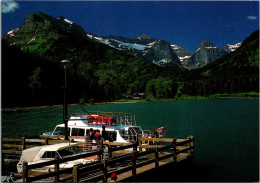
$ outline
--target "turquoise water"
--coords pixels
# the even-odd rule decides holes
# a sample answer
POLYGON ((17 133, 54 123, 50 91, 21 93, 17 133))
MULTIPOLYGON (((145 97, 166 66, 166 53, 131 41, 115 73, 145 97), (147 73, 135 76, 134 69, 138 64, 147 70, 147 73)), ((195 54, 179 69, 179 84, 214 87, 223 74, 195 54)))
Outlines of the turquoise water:
MULTIPOLYGON (((90 111, 97 111, 130 112, 136 113, 137 124, 143 128, 153 130, 156 128, 167 125, 166 132, 166 137, 185 138, 192 134, 195 138, 195 159, 189 171, 196 171, 196 177, 193 177, 195 181, 259 181, 259 104, 258 99, 220 99, 218 100, 178 101, 170 102, 147 102, 131 104, 114 104, 89 106, 85 108, 90 111)), ((2 137, 17 137, 37 135, 43 132, 53 130, 56 125, 61 123, 62 115, 62 109, 37 109, 19 112, 2 112, 2 137)))

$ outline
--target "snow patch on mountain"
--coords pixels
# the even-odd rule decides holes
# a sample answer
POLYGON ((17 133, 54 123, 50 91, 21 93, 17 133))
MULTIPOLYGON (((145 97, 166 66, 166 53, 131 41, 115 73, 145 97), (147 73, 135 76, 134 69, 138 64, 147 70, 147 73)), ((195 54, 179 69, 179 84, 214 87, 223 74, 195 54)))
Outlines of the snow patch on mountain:
POLYGON ((64 19, 66 22, 72 25, 73 23, 73 22, 67 19, 64 19))
POLYGON ((168 59, 166 58, 164 59, 162 59, 158 61, 154 61, 153 59, 153 63, 159 66, 164 66, 168 64, 168 59))
POLYGON ((36 40, 36 37, 32 38, 28 43, 27 41, 27 45, 36 40))
POLYGON ((186 56, 182 57, 178 57, 181 62, 182 62, 189 59, 191 56, 186 56))
POLYGON ((177 45, 174 44, 170 46, 173 48, 171 49, 176 50, 181 49, 181 47, 177 45))
POLYGON ((240 42, 238 43, 230 45, 232 44, 226 44, 223 48, 225 51, 232 52, 234 51, 242 45, 242 42, 240 42))
POLYGON ((14 34, 18 29, 19 31, 19 28, 15 28, 17 29, 14 29, 8 32, 7 35, 12 36, 10 37, 16 36, 14 34))

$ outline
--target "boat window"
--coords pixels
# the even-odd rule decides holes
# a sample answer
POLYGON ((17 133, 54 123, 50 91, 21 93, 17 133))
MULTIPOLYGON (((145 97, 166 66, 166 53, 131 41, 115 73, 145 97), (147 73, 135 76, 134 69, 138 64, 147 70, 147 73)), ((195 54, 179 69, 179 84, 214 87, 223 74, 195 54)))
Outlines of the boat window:
POLYGON ((87 129, 86 131, 86 135, 88 135, 90 130, 91 129, 87 129))
MULTIPOLYGON (((53 135, 65 135, 65 132, 64 134, 65 130, 63 127, 56 127, 55 132, 54 130, 53 135)), ((70 135, 70 128, 68 128, 68 135, 70 135)))
POLYGON ((119 132, 122 138, 127 139, 128 139, 128 132, 124 130, 120 130, 119 132))
POLYGON ((117 132, 115 131, 107 131, 108 138, 110 142, 116 141, 117 139, 117 132))
POLYGON ((58 151, 58 152, 62 158, 63 157, 74 155, 76 154, 73 149, 72 147, 64 149, 58 151))
POLYGON ((50 159, 51 158, 55 158, 56 154, 58 158, 58 153, 57 155, 56 151, 47 151, 43 154, 42 158, 50 159))
POLYGON ((84 132, 85 130, 84 129, 76 128, 72 128, 72 132, 71 136, 84 136, 84 132))
POLYGON ((72 149, 76 154, 79 154, 83 152, 81 148, 78 146, 73 146, 72 149))

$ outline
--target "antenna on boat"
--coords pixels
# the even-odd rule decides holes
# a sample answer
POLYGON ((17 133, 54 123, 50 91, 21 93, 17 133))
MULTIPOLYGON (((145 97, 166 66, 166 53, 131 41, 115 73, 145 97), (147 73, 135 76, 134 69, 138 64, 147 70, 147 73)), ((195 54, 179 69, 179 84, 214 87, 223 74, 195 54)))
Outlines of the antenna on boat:
POLYGON ((68 140, 68 118, 67 120, 68 114, 68 110, 66 96, 67 85, 66 70, 67 69, 66 66, 69 62, 70 64, 70 61, 68 60, 64 60, 60 61, 64 64, 64 94, 63 109, 63 120, 65 127, 65 133, 64 131, 65 136, 65 140, 68 140))

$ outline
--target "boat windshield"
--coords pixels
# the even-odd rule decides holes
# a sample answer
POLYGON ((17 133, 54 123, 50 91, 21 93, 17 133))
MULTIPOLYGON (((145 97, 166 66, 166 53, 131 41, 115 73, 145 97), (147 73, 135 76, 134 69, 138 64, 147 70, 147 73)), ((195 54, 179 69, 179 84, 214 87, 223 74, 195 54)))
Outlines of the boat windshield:
MULTIPOLYGON (((64 134, 65 130, 63 127, 56 127, 53 133, 53 135, 64 135, 65 133, 64 134)), ((68 128, 68 134, 70 134, 70 128, 68 128)))
POLYGON ((67 149, 58 150, 58 152, 60 156, 61 157, 63 158, 68 156, 72 156, 78 154, 82 152, 81 148, 77 146, 72 146, 74 147, 65 148, 67 149))

